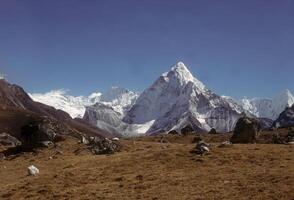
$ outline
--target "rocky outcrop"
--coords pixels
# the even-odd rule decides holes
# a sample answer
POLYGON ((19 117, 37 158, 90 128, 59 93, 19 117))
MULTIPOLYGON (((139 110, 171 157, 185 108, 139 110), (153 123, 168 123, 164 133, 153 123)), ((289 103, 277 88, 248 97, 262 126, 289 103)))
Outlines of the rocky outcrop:
POLYGON ((254 118, 242 117, 237 122, 232 136, 230 140, 233 143, 254 143, 258 137, 258 135, 260 130, 260 126, 257 120, 253 119, 254 118))
POLYGON ((118 141, 116 140, 111 140, 107 138, 90 137, 84 136, 82 138, 82 143, 86 144, 92 152, 92 153, 97 155, 106 154, 112 154, 120 150, 120 145, 118 141))
POLYGON ((16 138, 7 133, 1 133, 0 136, 0 144, 4 145, 5 146, 13 146, 15 147, 21 145, 21 142, 16 138))

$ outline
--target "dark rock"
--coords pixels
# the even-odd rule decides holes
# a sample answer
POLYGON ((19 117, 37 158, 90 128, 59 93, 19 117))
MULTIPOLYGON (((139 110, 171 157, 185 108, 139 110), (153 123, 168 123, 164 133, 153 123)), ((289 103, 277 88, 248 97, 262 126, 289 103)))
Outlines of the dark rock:
POLYGON ((260 129, 260 125, 259 125, 258 121, 252 118, 245 117, 241 117, 237 122, 234 130, 233 135, 230 140, 233 143, 254 143, 258 137, 260 129))
POLYGON ((196 144, 195 151, 195 153, 201 155, 201 156, 210 151, 209 148, 209 144, 206 143, 202 140, 200 141, 196 144))
POLYGON ((217 132, 215 128, 213 128, 207 133, 210 134, 217 134, 217 132))
POLYGON ((186 135, 190 134, 194 132, 194 129, 189 125, 185 126, 182 130, 181 128, 181 133, 182 135, 186 135))
POLYGON ((175 130, 173 130, 168 133, 169 134, 174 135, 178 135, 179 133, 175 130))
POLYGON ((275 144, 283 144, 284 143, 283 139, 278 132, 275 132, 273 135, 272 143, 275 144))

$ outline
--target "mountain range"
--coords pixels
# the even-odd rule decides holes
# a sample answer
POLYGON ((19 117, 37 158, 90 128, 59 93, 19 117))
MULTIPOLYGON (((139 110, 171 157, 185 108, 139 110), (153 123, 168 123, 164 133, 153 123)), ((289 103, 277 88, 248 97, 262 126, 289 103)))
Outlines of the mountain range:
POLYGON ((279 95, 271 99, 267 98, 255 98, 251 99, 245 98, 241 100, 237 101, 229 97, 217 95, 206 87, 203 83, 193 76, 183 62, 179 62, 170 69, 170 71, 163 74, 149 87, 141 93, 134 92, 118 87, 113 87, 104 94, 97 92, 85 97, 81 96, 75 97, 67 94, 66 90, 59 90, 50 92, 43 94, 29 94, 36 101, 44 103, 67 112, 74 118, 82 118, 88 123, 110 132, 127 135, 154 134, 160 132, 167 132, 173 130, 178 130, 190 124, 195 130, 204 131, 208 131, 213 128, 220 132, 227 132, 232 130, 236 122, 241 115, 245 114, 249 116, 271 120, 276 120, 281 112, 294 103, 294 98, 290 91, 286 90, 279 95))

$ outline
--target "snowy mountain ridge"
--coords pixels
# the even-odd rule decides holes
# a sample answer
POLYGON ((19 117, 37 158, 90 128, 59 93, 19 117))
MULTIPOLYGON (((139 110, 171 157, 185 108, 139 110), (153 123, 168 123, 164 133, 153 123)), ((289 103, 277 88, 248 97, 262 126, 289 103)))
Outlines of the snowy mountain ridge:
POLYGON ((54 107, 54 108, 62 110, 70 114, 71 118, 81 118, 83 117, 87 107, 95 104, 99 102, 112 107, 117 112, 122 114, 128 109, 130 105, 132 105, 138 95, 137 93, 121 88, 117 87, 113 87, 104 94, 97 92, 93 93, 88 96, 73 96, 68 94, 70 91, 62 89, 58 90, 54 90, 46 93, 35 93, 29 94, 31 98, 35 101, 43 103, 54 107))
POLYGON ((291 107, 294 103, 294 97, 290 91, 288 90, 284 90, 283 92, 276 96, 272 98, 255 98, 251 99, 245 98, 239 101, 239 104, 246 110, 257 117, 270 119, 275 120, 280 116, 278 115, 286 109, 284 108, 291 107))

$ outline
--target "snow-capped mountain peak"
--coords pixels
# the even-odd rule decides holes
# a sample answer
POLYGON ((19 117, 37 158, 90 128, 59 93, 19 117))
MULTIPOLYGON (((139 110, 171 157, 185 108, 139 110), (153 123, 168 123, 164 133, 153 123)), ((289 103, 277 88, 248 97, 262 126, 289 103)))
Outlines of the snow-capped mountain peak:
POLYGON ((189 124, 201 130, 209 130, 213 127, 220 131, 230 131, 243 109, 233 101, 230 101, 217 95, 206 89, 203 83, 195 78, 182 61, 175 64, 169 72, 165 73, 158 79, 147 89, 141 94, 134 105, 126 115, 123 120, 127 123, 136 124, 144 124, 154 120, 154 122, 148 131, 149 134, 163 131, 167 131, 176 129, 180 129, 189 124))
POLYGON ((195 83, 197 87, 201 90, 205 90, 205 86, 202 82, 195 78, 184 63, 180 61, 171 68, 171 70, 163 75, 164 76, 172 81, 174 81, 176 84, 185 85, 189 82, 191 82, 195 83))

